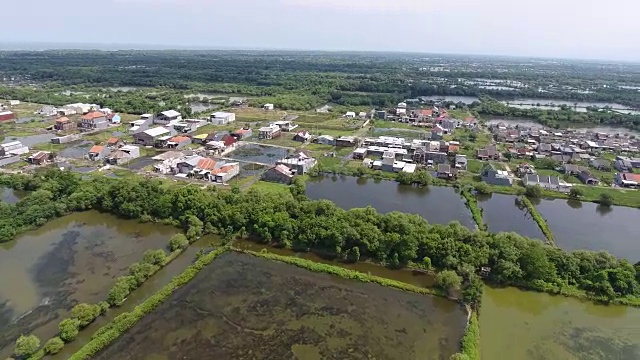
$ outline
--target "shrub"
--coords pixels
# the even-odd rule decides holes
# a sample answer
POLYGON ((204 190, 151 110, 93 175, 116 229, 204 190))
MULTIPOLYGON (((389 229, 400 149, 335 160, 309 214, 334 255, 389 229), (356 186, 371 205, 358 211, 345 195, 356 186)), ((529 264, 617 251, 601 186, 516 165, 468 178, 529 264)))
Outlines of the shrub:
POLYGON ((461 341, 461 350, 462 354, 466 355, 471 360, 480 360, 480 330, 476 313, 474 312, 471 316, 469 323, 467 327, 464 335, 461 341))
POLYGON ((541 198, 542 196, 543 190, 541 186, 537 185, 533 186, 527 186, 525 191, 525 195, 528 197, 535 198, 541 198))
POLYGON ((435 284, 438 288, 450 294, 453 292, 460 290, 461 285, 462 281, 461 277, 454 271, 450 270, 444 270, 436 275, 435 284))
POLYGON ((603 205, 604 206, 611 206, 613 203, 613 198, 610 194, 606 193, 601 193, 599 197, 599 204, 603 205))
POLYGON ((63 340, 59 337, 55 337, 51 339, 50 339, 45 343, 44 347, 44 351, 49 354, 55 354, 59 352, 63 349, 64 345, 64 344, 63 340))
POLYGON ((143 258, 143 262, 149 264, 153 265, 162 266, 164 263, 167 257, 165 251, 161 249, 157 249, 159 250, 148 250, 144 253, 143 258))
POLYGON ((78 319, 72 318, 68 318, 62 320, 59 324, 59 337, 65 342, 70 342, 74 340, 77 336, 79 332, 80 322, 78 319))
POLYGON ((583 190, 578 187, 574 186, 575 187, 572 187, 569 193, 570 198, 577 199, 583 196, 584 194, 583 190))
POLYGON ((172 252, 181 249, 183 250, 187 248, 189 244, 188 240, 184 234, 179 233, 175 235, 170 239, 169 243, 169 247, 172 252))
POLYGON ((90 305, 85 303, 81 303, 73 307, 71 311, 71 317, 78 319, 80 327, 84 327, 88 325, 98 317, 101 313, 101 309, 99 305, 90 305))
POLYGON ((22 334, 16 341, 15 345, 15 349, 14 354, 20 357, 25 357, 30 355, 34 353, 39 349, 40 345, 40 341, 38 337, 34 335, 30 335, 26 336, 22 334))

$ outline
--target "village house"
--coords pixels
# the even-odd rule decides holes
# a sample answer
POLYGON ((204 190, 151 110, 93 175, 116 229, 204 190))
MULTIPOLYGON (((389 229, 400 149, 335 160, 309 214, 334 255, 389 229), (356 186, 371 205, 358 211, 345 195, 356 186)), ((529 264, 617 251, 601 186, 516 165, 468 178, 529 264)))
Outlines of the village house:
POLYGON ((264 104, 263 107, 263 109, 269 111, 274 110, 274 104, 264 104))
POLYGON ((500 158, 500 154, 497 150, 497 147, 494 145, 489 145, 482 149, 478 149, 477 152, 477 158, 481 160, 499 160, 500 158))
POLYGON ((299 131, 294 137, 293 139, 294 141, 305 142, 309 141, 311 138, 311 134, 307 131, 299 131))
POLYGON ((235 131, 230 135, 234 136, 238 141, 241 140, 246 139, 252 137, 253 133, 251 129, 249 128, 243 128, 235 131))
POLYGON ((8 155, 21 155, 25 154, 29 152, 29 148, 28 147, 23 145, 20 141, 11 141, 13 142, 9 142, 0 144, 1 151, 5 156, 8 155))
POLYGON ((564 164, 562 167, 562 172, 569 175, 574 175, 576 176, 582 172, 587 170, 586 168, 581 166, 570 164, 564 164))
POLYGON ((45 105, 36 111, 35 114, 49 117, 50 116, 54 116, 58 114, 58 110, 56 107, 49 105, 45 105))
POLYGON ((157 140, 162 137, 172 135, 172 133, 169 129, 162 127, 157 127, 133 134, 134 143, 147 146, 154 146, 157 140))
POLYGON ((614 165, 617 170, 621 172, 631 172, 633 168, 633 167, 629 159, 627 158, 622 157, 618 157, 615 162, 614 165))
POLYGON ((548 190, 557 191, 565 193, 569 191, 572 186, 571 184, 565 182, 559 178, 555 176, 551 176, 534 174, 527 174, 523 179, 523 184, 526 186, 539 186, 543 188, 548 190))
POLYGON ((110 152, 110 150, 106 147, 97 145, 93 145, 90 149, 87 154, 88 159, 92 161, 94 161, 103 160, 110 152))
POLYGON ((106 163, 112 165, 122 165, 132 160, 140 157, 140 148, 136 146, 132 145, 124 145, 104 158, 106 163))
POLYGON ((609 160, 603 159, 594 159, 590 160, 589 165, 596 169, 596 170, 603 171, 610 171, 611 169, 611 163, 609 160))
POLYGON ((182 149, 190 145, 191 144, 191 140, 192 139, 187 136, 174 136, 167 141, 166 147, 171 149, 175 149, 177 150, 182 149))
POLYGON ((15 120, 16 116, 15 115, 12 111, 8 111, 8 110, 6 111, 0 111, 0 122, 6 121, 15 120))
POLYGON ((51 139, 51 143, 54 144, 64 144, 79 140, 81 139, 81 135, 77 134, 72 134, 64 136, 56 137, 55 137, 51 139))
POLYGON ((97 111, 93 111, 88 113, 82 117, 78 127, 83 130, 89 130, 106 129, 109 123, 108 122, 105 115, 101 112, 97 111))
POLYGON ((237 138, 231 134, 227 132, 219 132, 217 133, 213 133, 209 134, 205 140, 205 146, 207 150, 217 150, 221 151, 232 146, 237 142, 237 138))
POLYGON ((588 185, 598 185, 600 182, 600 180, 594 176, 592 174, 589 170, 585 169, 583 169, 578 173, 577 178, 585 184, 588 185))
POLYGON ((261 127, 259 130, 259 134, 258 138, 261 139, 266 140, 270 140, 280 136, 281 135, 281 131, 280 127, 274 124, 272 124, 266 127, 261 127))
POLYGON ((336 138, 336 142, 335 146, 340 147, 354 147, 358 145, 358 140, 356 137, 352 136, 342 136, 337 139, 336 138))
POLYGON ((278 165, 284 165, 291 169, 294 173, 300 175, 305 174, 311 170, 317 163, 317 160, 311 157, 303 152, 298 152, 298 153, 288 156, 284 159, 280 160, 275 163, 278 165))
POLYGON ((454 173, 453 173, 450 165, 448 164, 438 164, 437 169, 436 176, 439 178, 446 179, 450 179, 454 177, 454 173))
POLYGON ((62 117, 55 120, 54 129, 60 131, 69 131, 77 128, 77 124, 66 117, 62 117))
POLYGON ((66 112, 62 115, 85 114, 94 111, 98 111, 100 108, 100 106, 96 104, 75 103, 73 104, 69 104, 62 107, 59 111, 66 112))
POLYGON ((421 147, 416 149, 413 155, 413 160, 418 163, 423 164, 431 165, 448 163, 447 153, 436 151, 428 151, 425 147, 421 147))
POLYGON ((215 112, 210 115, 210 119, 209 120, 212 124, 217 125, 225 125, 236 120, 236 113, 224 112, 215 112))
POLYGON ((375 112, 375 116, 377 119, 386 120, 387 116, 387 112, 383 110, 379 111, 377 111, 375 112))
POLYGON ((434 140, 441 140, 443 137, 445 133, 443 128, 439 125, 435 125, 437 126, 434 126, 431 132, 431 139, 434 140))
POLYGON ((182 116, 178 111, 174 110, 166 110, 168 111, 163 111, 159 113, 154 117, 153 122, 155 124, 162 125, 166 125, 173 121, 177 121, 182 120, 182 116))
POLYGON ((38 151, 32 155, 27 158, 27 162, 30 164, 35 165, 44 165, 44 164, 52 162, 54 160, 54 156, 51 152, 43 151, 38 151))
POLYGON ((211 172, 212 176, 211 181, 216 181, 214 182, 225 184, 234 177, 238 175, 240 171, 240 167, 239 163, 225 163, 217 169, 215 169, 211 172))
POLYGON ((503 170, 497 170, 493 164, 487 162, 484 166, 481 172, 481 179, 482 181, 492 185, 503 186, 512 186, 512 180, 509 176, 508 172, 503 170))
POLYGON ((462 171, 466 171, 468 163, 467 158, 465 155, 456 155, 455 158, 454 163, 454 167, 459 170, 462 171))
POLYGON ((319 135, 315 140, 315 142, 319 144, 326 145, 335 146, 335 138, 329 135, 319 135))
MULTIPOLYGON (((290 132, 297 128, 298 128, 299 124, 294 124, 292 120, 280 120, 282 121, 277 121, 272 123, 271 125, 275 125, 279 127, 282 131, 286 132, 290 132)), ((285 118, 293 119, 297 118, 297 116, 288 116, 285 118)))
POLYGON ((111 148, 117 148, 125 144, 124 143, 121 139, 120 139, 116 137, 112 137, 107 140, 107 146, 111 148))
POLYGON ((288 185, 292 182, 294 175, 291 169, 284 165, 278 165, 264 172, 261 178, 264 181, 280 183, 288 185))
POLYGON ((552 149, 552 148, 551 144, 545 143, 541 143, 537 145, 537 151, 539 154, 548 155, 551 153, 552 149))
POLYGON ((355 112, 351 111, 349 111, 345 113, 344 117, 347 118, 355 118, 356 116, 355 112))
POLYGON ((108 113, 106 117, 108 122, 112 124, 120 124, 121 122, 121 116, 117 113, 108 113))
POLYGON ((616 184, 623 187, 636 188, 640 186, 640 174, 628 173, 617 173, 615 179, 616 184))

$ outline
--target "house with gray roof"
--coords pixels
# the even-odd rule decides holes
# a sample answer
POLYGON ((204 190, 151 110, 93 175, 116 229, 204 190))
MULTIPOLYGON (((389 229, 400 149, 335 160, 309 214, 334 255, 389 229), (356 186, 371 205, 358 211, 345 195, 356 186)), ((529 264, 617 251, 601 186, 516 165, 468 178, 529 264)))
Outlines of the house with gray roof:
POLYGON ((481 179, 482 181, 492 185, 505 186, 512 186, 512 180, 509 176, 508 172, 503 170, 497 170, 493 164, 487 163, 483 168, 481 172, 481 179))
POLYGON ((540 186, 544 189, 555 191, 564 192, 569 192, 572 185, 565 182, 559 178, 555 176, 542 175, 534 174, 528 174, 523 178, 523 182, 525 186, 540 186))

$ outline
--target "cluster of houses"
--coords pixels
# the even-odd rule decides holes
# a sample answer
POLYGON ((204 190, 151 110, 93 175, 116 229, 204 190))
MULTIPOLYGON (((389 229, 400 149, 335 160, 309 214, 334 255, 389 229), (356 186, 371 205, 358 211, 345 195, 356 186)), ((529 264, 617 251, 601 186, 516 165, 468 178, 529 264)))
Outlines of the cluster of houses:
MULTIPOLYGON (((3 166, 18 162, 22 160, 21 156, 30 152, 30 149, 19 141, 12 141, 0 144, 0 166, 3 166)), ((29 156, 26 160, 29 164, 36 165, 43 165, 50 163, 54 160, 54 154, 46 151, 37 151, 29 156)))
POLYGON ((124 165, 132 160, 140 157, 140 147, 133 145, 125 145, 123 141, 113 136, 112 138, 108 139, 106 145, 95 145, 90 148, 86 156, 89 161, 102 161, 107 164, 112 165, 124 165))
POLYGON ((286 184, 290 184, 292 182, 294 175, 302 175, 307 173, 317 164, 317 160, 304 151, 297 151, 276 162, 276 165, 263 173, 262 178, 264 181, 275 182, 286 184))
POLYGON ((172 175, 178 177, 195 179, 219 183, 226 183, 234 177, 238 175, 240 171, 240 165, 236 162, 227 162, 223 160, 216 160, 187 152, 169 151, 152 158, 158 162, 154 166, 154 171, 161 174, 172 175))
POLYGON ((265 140, 269 140, 274 139, 282 135, 283 132, 292 132, 300 126, 293 121, 298 117, 294 115, 284 116, 283 120, 277 121, 271 123, 267 126, 259 128, 258 133, 258 139, 265 140))
MULTIPOLYGON (((421 127, 438 128, 437 133, 452 134, 455 129, 460 127, 477 128, 478 122, 474 117, 467 117, 461 120, 451 118, 447 110, 436 105, 429 109, 408 109, 406 102, 400 102, 394 109, 388 110, 373 110, 369 113, 360 113, 359 117, 363 118, 376 118, 376 119, 406 123, 421 127)), ((354 112, 347 112, 344 117, 356 117, 354 112)))
MULTIPOLYGON (((638 183, 633 169, 640 168, 640 158, 625 156, 617 156, 614 162, 601 157, 604 152, 611 152, 633 154, 640 152, 640 140, 625 136, 613 136, 603 133, 550 130, 517 126, 508 126, 503 123, 497 123, 489 127, 496 141, 505 144, 507 151, 513 158, 537 160, 546 158, 550 158, 559 164, 558 171, 575 177, 585 184, 590 185, 596 185, 601 182, 593 173, 591 168, 601 171, 610 171, 614 169, 620 172, 615 177, 615 181, 618 186, 631 187, 637 187, 638 183)), ((570 184, 555 176, 543 176, 536 174, 532 165, 525 164, 518 169, 525 185, 539 185, 546 189, 564 192, 568 192, 571 188, 570 184)), ((477 151, 477 158, 481 160, 502 160, 503 156, 495 145, 489 145, 477 151)), ((490 183, 504 185, 504 181, 500 179, 490 183)))

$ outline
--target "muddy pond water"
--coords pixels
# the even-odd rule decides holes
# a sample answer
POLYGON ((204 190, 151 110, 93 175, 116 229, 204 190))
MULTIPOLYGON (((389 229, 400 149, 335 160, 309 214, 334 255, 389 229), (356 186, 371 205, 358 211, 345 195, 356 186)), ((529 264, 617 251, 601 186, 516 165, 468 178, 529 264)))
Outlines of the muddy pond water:
POLYGON ((570 201, 558 199, 546 200, 533 201, 537 209, 548 224, 555 237, 556 243, 560 248, 567 250, 574 250, 583 249, 597 251, 606 250, 617 257, 629 259, 633 263, 640 261, 640 209, 620 206, 605 207, 594 203, 570 201))
POLYGON ((481 348, 481 359, 539 360, 580 360, 584 359, 621 360, 640 359, 640 309, 630 307, 597 305, 575 299, 535 292, 523 291, 513 288, 500 289, 485 287, 480 316, 481 348))
POLYGON ((14 204, 16 203, 25 196, 27 195, 27 192, 23 191, 16 190, 9 188, 0 186, 0 200, 10 204, 14 204))
POLYGON ((145 250, 167 247, 168 239, 178 230, 171 227, 125 220, 92 211, 69 215, 52 221, 40 228, 22 235, 16 240, 0 245, 0 325, 0 358, 8 357, 12 353, 14 340, 22 333, 33 333, 41 339, 47 339, 56 334, 58 323, 74 305, 80 302, 97 303, 105 298, 116 277, 126 274, 129 266, 134 262, 140 261, 145 250))
POLYGON ((458 350, 466 319, 464 311, 456 304, 446 299, 409 293, 369 283, 348 280, 326 274, 315 273, 290 265, 238 253, 225 253, 200 272, 194 280, 173 293, 171 297, 98 355, 94 359, 245 359, 447 359, 458 350))
POLYGON ((421 215, 430 223, 446 224, 453 221, 457 221, 469 228, 475 228, 475 224, 460 195, 451 187, 420 187, 400 185, 395 182, 335 175, 337 176, 321 176, 310 179, 306 186, 306 195, 313 200, 326 199, 332 201, 343 209, 360 208, 371 206, 383 213, 398 211, 421 215))
POLYGON ((526 237, 540 239, 545 239, 544 235, 537 224, 527 212, 517 206, 517 197, 512 195, 508 195, 493 193, 495 194, 479 195, 477 197, 479 206, 483 211, 483 219, 490 232, 515 232, 526 237))

